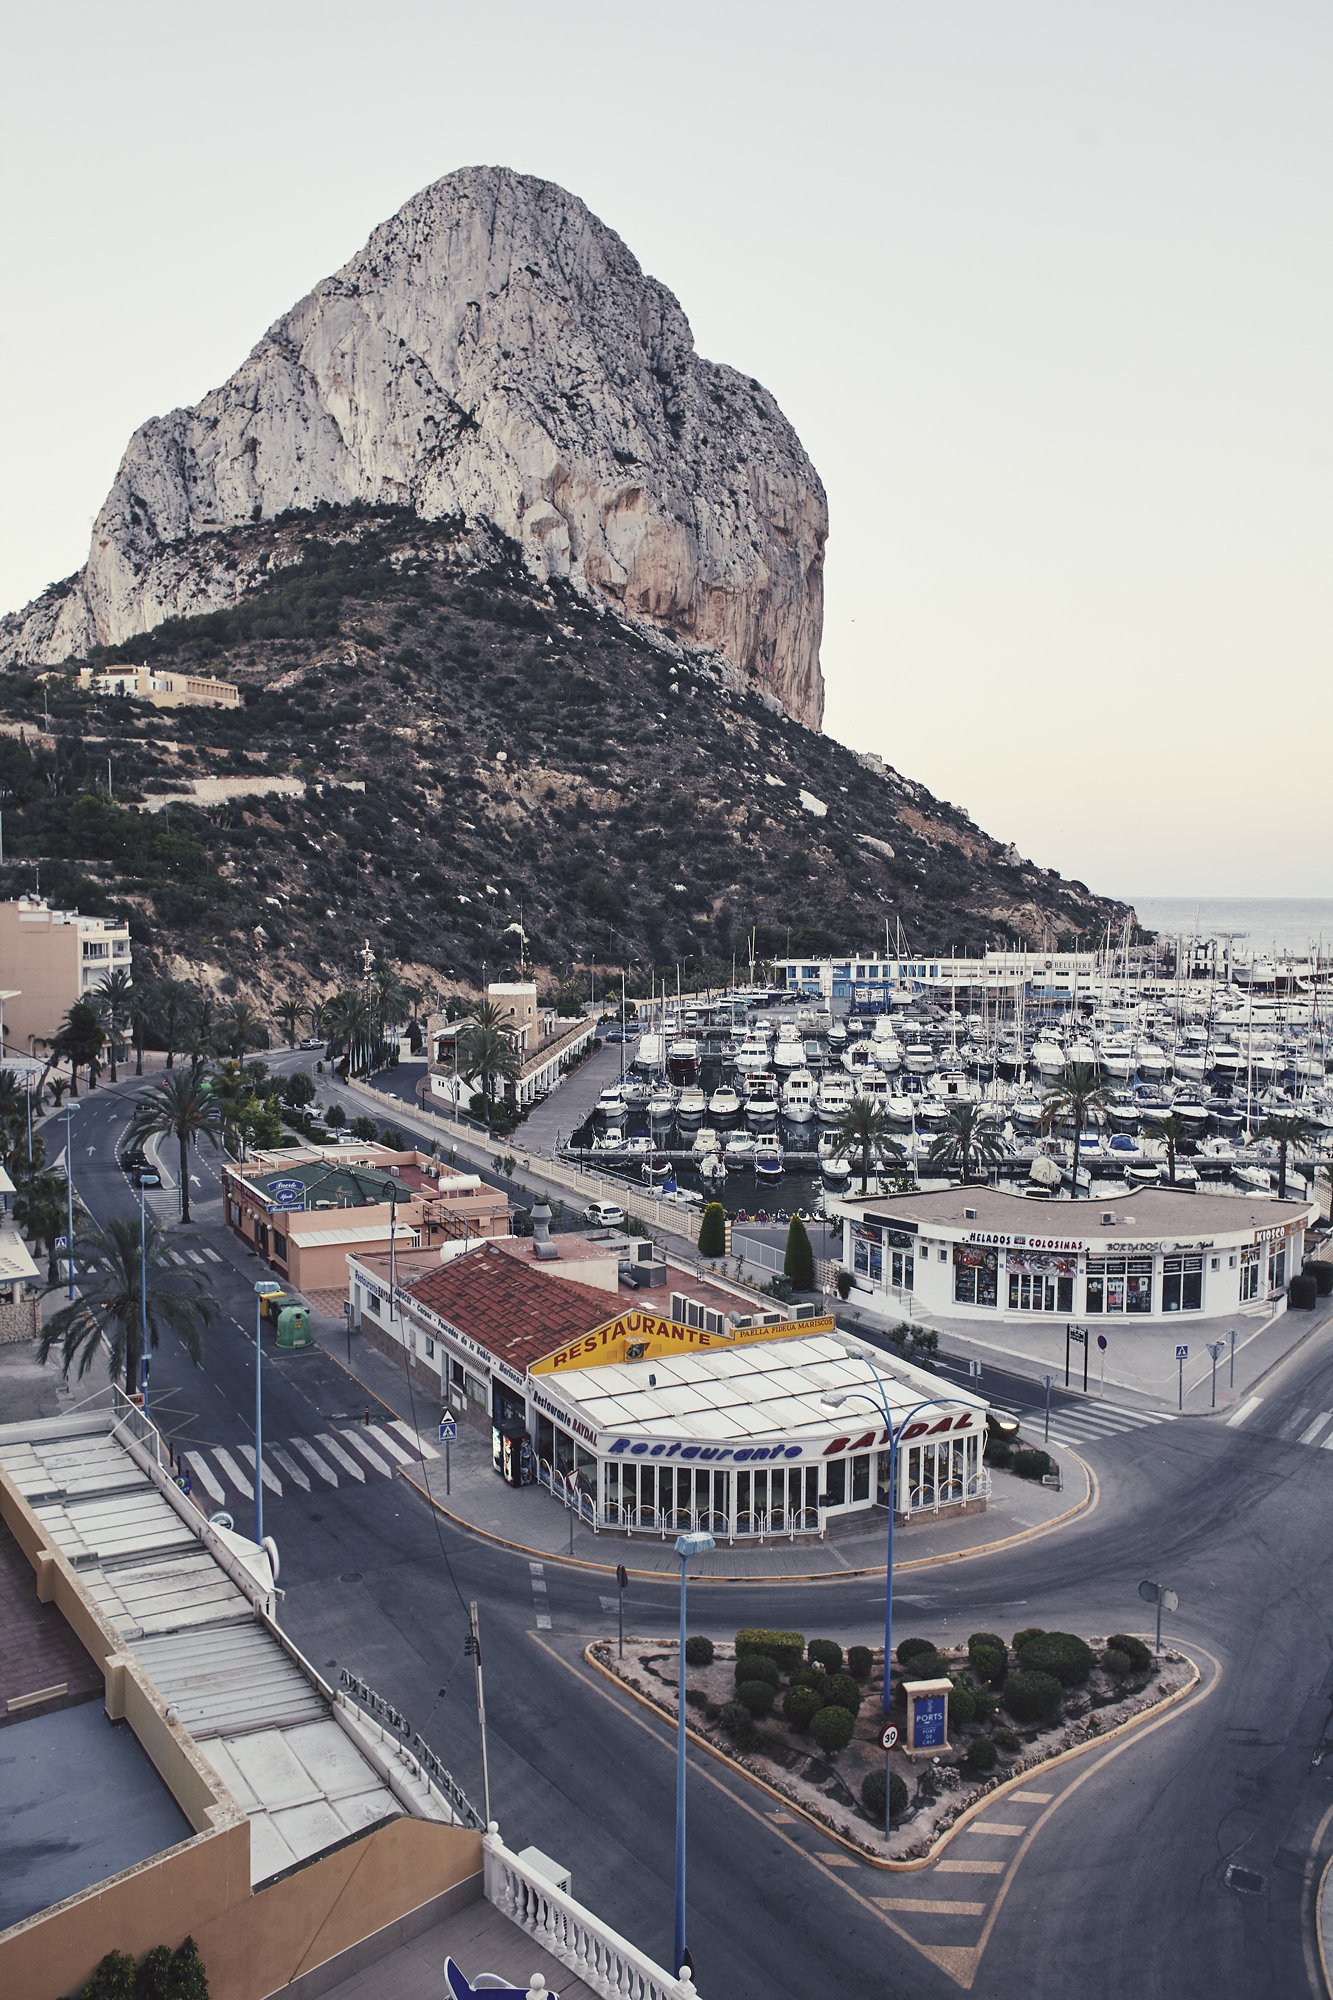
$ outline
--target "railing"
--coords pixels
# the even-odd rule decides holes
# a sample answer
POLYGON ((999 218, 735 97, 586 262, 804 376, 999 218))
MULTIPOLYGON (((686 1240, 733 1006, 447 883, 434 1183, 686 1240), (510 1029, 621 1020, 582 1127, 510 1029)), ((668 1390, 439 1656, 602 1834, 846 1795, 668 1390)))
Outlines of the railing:
MULTIPOLYGON (((533 1871, 505 1846, 494 1826, 483 1838, 484 1896, 505 1916, 604 2000, 695 2000, 697 1990, 688 1971, 673 1977, 573 1898, 533 1871)), ((539 1974, 529 1987, 529 1996, 544 1995, 549 1991, 539 1974)))
POLYGON ((936 1486, 923 1483, 909 1491, 906 1513, 937 1513, 944 1507, 960 1505, 966 1507, 974 1501, 989 1499, 991 1492, 991 1476, 988 1470, 967 1477, 945 1481, 936 1486))
POLYGON ((824 1535, 825 1530, 816 1508, 778 1509, 767 1512, 746 1510, 733 1519, 719 1509, 659 1509, 648 1507, 635 1507, 608 1500, 602 1507, 602 1526, 632 1538, 635 1534, 656 1534, 661 1540, 689 1531, 704 1532, 733 1544, 739 1539, 763 1541, 773 1536, 784 1536, 793 1541, 797 1535, 824 1535))
POLYGON ((552 1494, 567 1511, 573 1511, 596 1533, 600 1532, 601 1523, 598 1518, 596 1504, 591 1493, 572 1486, 568 1475, 542 1457, 538 1457, 536 1464, 536 1482, 552 1494))

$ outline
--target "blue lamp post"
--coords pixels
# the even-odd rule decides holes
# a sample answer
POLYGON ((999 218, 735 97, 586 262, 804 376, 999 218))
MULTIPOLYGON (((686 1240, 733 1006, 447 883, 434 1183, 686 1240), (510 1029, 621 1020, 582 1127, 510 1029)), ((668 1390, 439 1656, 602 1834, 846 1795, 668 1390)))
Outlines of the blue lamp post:
POLYGON ((680 1561, 679 1645, 678 1656, 678 1724, 676 1798, 674 1968, 678 1975, 685 1967, 686 1786, 686 1690, 685 1679, 686 1657, 686 1576, 689 1557, 710 1553, 716 1546, 714 1537, 707 1533, 694 1532, 678 1535, 674 1548, 680 1561))
POLYGON ((72 1114, 80 1108, 76 1100, 68 1099, 65 1107, 66 1139, 65 1161, 67 1188, 67 1224, 66 1245, 67 1267, 67 1299, 72 1301, 74 1297, 74 1191, 72 1175, 72 1114))
POLYGON ((255 1281, 254 1289, 256 1296, 255 1345, 255 1541, 262 1544, 264 1537, 263 1519, 262 1410, 261 1332, 263 1298, 272 1280, 255 1281))
POLYGON ((160 1176, 154 1173, 143 1173, 139 1178, 140 1238, 140 1308, 141 1330, 140 1375, 139 1385, 143 1399, 143 1410, 146 1419, 149 1413, 149 1335, 146 1287, 146 1218, 145 1195, 147 1187, 160 1185, 160 1176))

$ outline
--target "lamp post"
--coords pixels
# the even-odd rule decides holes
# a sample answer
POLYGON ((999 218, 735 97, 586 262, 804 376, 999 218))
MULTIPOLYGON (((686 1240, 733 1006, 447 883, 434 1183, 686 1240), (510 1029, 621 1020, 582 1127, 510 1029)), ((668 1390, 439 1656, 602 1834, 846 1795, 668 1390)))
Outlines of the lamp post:
POLYGON ((139 1385, 143 1398, 143 1411, 146 1419, 149 1412, 149 1335, 146 1290, 146 1215, 145 1194, 147 1187, 160 1185, 160 1175, 145 1172, 139 1178, 140 1238, 140 1319, 141 1341, 139 1385))
POLYGON ((263 1518, 262 1407, 261 1337, 263 1300, 266 1287, 271 1281, 255 1281, 256 1307, 255 1336, 255 1434, 256 1438, 255 1491, 255 1541, 262 1544, 264 1537, 263 1518))
POLYGON ((72 1301, 74 1297, 74 1192, 72 1176, 72 1115, 79 1107, 77 1101, 68 1098, 65 1106, 66 1140, 65 1162, 67 1187, 67 1226, 66 1243, 67 1265, 67 1299, 72 1301))
POLYGON ((677 1536, 675 1548, 680 1564, 679 1638, 678 1661, 678 1728, 676 1794, 675 1875, 674 1950, 673 1965, 678 1975, 685 1967, 686 1787, 686 1727, 685 1720, 686 1576, 689 1557, 711 1552, 716 1546, 713 1535, 692 1531, 677 1536))

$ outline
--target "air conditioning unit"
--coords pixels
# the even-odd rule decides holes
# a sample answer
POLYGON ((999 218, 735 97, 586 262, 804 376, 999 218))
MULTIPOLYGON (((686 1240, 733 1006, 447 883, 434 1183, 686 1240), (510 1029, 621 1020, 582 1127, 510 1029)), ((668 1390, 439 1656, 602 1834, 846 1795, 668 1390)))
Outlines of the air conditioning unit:
POLYGON ((794 1316, 795 1320, 799 1321, 811 1319, 818 1316, 818 1308, 812 1303, 800 1303, 795 1307, 794 1316))

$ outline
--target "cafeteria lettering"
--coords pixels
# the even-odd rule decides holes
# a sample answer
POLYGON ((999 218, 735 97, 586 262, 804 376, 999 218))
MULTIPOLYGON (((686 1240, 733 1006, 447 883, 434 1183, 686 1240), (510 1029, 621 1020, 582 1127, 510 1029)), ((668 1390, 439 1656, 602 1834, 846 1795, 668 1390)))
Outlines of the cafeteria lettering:
MULTIPOLYGON (((974 1413, 966 1411, 956 1417, 944 1417, 933 1421, 921 1419, 908 1424, 899 1434, 900 1443, 922 1436, 965 1430, 974 1427, 974 1413)), ((844 1437, 835 1438, 825 1447, 823 1457, 875 1447, 884 1448, 891 1444, 893 1438, 889 1430, 882 1428, 866 1432, 858 1438, 844 1437)))
POLYGON ((710 1462, 742 1463, 801 1458, 804 1450, 800 1444, 781 1444, 732 1447, 722 1447, 676 1441, 668 1443, 623 1438, 615 1438, 608 1447, 608 1455, 645 1455, 655 1457, 673 1457, 710 1462))

